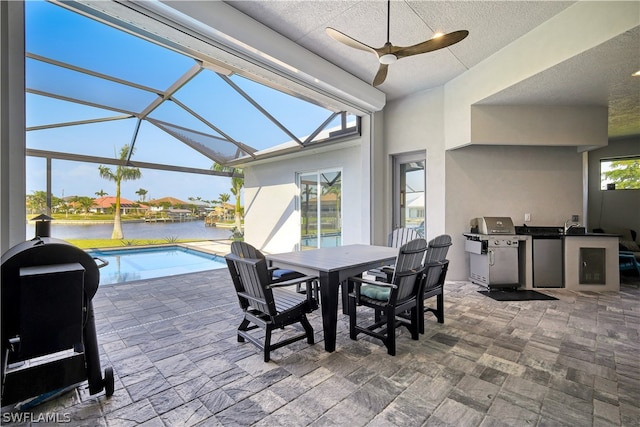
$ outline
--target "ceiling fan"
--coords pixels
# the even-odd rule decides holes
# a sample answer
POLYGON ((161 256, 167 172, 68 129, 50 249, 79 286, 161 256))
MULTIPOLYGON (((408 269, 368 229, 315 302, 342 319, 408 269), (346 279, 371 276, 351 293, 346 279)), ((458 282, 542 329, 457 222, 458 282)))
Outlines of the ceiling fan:
POLYGON ((395 46, 390 43, 390 0, 388 0, 387 27, 387 42, 381 48, 374 48, 352 38, 334 28, 328 27, 326 29, 327 34, 335 40, 353 48, 366 51, 371 52, 377 55, 380 65, 372 84, 375 86, 382 84, 386 78, 389 65, 402 58, 429 52, 447 47, 459 42, 468 36, 469 32, 465 30, 456 31, 435 37, 429 40, 408 47, 395 46))

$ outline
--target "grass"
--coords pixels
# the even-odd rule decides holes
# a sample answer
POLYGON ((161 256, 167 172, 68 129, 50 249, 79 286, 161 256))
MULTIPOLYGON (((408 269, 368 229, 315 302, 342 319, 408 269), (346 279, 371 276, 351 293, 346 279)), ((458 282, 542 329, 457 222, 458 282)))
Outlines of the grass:
POLYGON ((124 239, 120 240, 114 239, 65 239, 70 243, 82 249, 107 248, 116 248, 134 246, 157 245, 171 243, 181 243, 199 241, 196 239, 179 239, 171 237, 173 238, 161 239, 124 239))
MULTIPOLYGON (((90 213, 86 214, 73 214, 55 213, 50 215, 54 220, 81 221, 114 221, 114 215, 112 214, 90 213)), ((142 214, 131 215, 130 213, 126 215, 122 215, 122 221, 131 220, 135 220, 144 219, 144 215, 142 214)), ((27 215, 28 220, 34 216, 33 214, 31 215, 27 215)))

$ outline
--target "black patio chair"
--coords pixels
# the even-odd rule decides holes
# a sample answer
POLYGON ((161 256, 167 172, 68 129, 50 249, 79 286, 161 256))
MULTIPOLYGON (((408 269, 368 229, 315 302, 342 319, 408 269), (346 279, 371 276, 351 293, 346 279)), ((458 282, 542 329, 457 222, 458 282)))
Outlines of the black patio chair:
POLYGON ((391 283, 367 280, 359 277, 353 277, 348 279, 353 288, 349 296, 350 338, 356 341, 358 333, 363 333, 381 340, 387 348, 388 355, 396 355, 396 344, 395 329, 401 325, 407 326, 414 340, 418 340, 420 320, 423 316, 421 309, 422 284, 424 268, 423 261, 427 247, 427 242, 423 239, 416 239, 400 246, 391 283), (367 326, 361 326, 357 324, 357 306, 364 306, 374 310, 374 323, 367 326), (405 312, 410 312, 410 323, 406 322, 397 316, 405 312))
MULTIPOLYGON (((449 260, 437 261, 425 265, 423 292, 423 297, 421 301, 419 310, 423 313, 432 312, 436 317, 438 323, 444 323, 444 284, 449 263, 449 260), (425 300, 435 296, 437 298, 436 307, 429 307, 425 306, 425 300)), ((425 329, 424 314, 419 320, 419 332, 424 335, 425 329)))
POLYGON ((309 344, 314 344, 314 330, 305 315, 318 308, 318 303, 313 297, 311 286, 316 277, 306 276, 273 284, 265 257, 250 258, 232 253, 244 251, 248 245, 243 242, 233 242, 232 247, 232 252, 225 257, 238 297, 240 306, 244 313, 244 317, 239 327, 237 336, 238 342, 250 341, 263 351, 265 363, 269 361, 271 351, 306 338, 309 344), (276 329, 280 329, 300 322, 305 332, 280 341, 276 343, 271 343, 272 332, 276 329), (306 296, 284 288, 306 282, 306 296), (248 332, 257 328, 264 329, 264 341, 248 332))
MULTIPOLYGON (((305 275, 297 271, 286 269, 282 269, 270 266, 268 262, 268 270, 270 274, 270 279, 272 283, 278 283, 300 278, 304 277, 305 275)), ((259 250, 245 242, 233 242, 231 246, 231 253, 246 258, 264 259, 265 257, 259 250)), ((318 282, 314 281, 311 288, 315 299, 319 302, 319 289, 318 282)), ((302 287, 303 283, 298 283, 296 286, 296 291, 300 293, 306 293, 306 287, 302 287)))
MULTIPOLYGON (((431 312, 436 316, 438 323, 444 323, 444 285, 449 263, 446 259, 449 248, 452 244, 450 235, 443 234, 429 241, 428 248, 425 258, 425 263, 427 267, 425 281, 423 289, 422 308, 424 312, 431 312), (428 307, 424 305, 424 301, 435 296, 437 298, 435 307, 428 307)), ((424 333, 424 317, 422 317, 420 324, 420 333, 424 333)))
MULTIPOLYGON (((404 244, 412 240, 422 238, 418 230, 414 228, 401 227, 393 230, 388 236, 387 247, 399 248, 404 244)), ((369 270, 368 274, 375 277, 377 280, 384 281, 388 283, 392 280, 393 272, 393 266, 386 266, 377 269, 369 270)))

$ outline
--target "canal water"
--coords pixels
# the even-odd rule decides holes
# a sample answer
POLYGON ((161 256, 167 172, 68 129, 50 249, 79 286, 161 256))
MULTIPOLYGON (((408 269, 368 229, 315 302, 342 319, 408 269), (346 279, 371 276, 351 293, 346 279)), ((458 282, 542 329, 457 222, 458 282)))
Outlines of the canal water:
MULTIPOLYGON (((124 222, 122 226, 124 236, 123 240, 132 239, 169 240, 178 239, 201 239, 213 240, 230 238, 232 232, 229 228, 206 227, 203 221, 190 221, 188 222, 160 223, 150 223, 140 222, 130 223, 124 222)), ((58 223, 54 221, 51 225, 51 237, 62 239, 110 239, 113 229, 113 224, 80 224, 58 223)), ((26 237, 29 239, 35 236, 35 225, 32 221, 27 223, 26 237)))

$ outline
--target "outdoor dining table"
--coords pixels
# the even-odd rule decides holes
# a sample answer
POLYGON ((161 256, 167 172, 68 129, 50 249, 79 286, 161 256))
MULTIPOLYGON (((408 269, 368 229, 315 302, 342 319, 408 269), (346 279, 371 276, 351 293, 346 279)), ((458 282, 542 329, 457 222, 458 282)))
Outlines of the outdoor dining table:
MULTIPOLYGON (((266 257, 274 267, 298 271, 307 275, 313 275, 319 277, 321 299, 320 304, 322 314, 325 350, 332 353, 335 349, 336 341, 338 302, 339 288, 346 279, 372 269, 394 264, 398 249, 384 246, 378 246, 362 244, 349 245, 267 255, 266 257)), ((346 292, 343 288, 343 311, 346 310, 346 292)))

